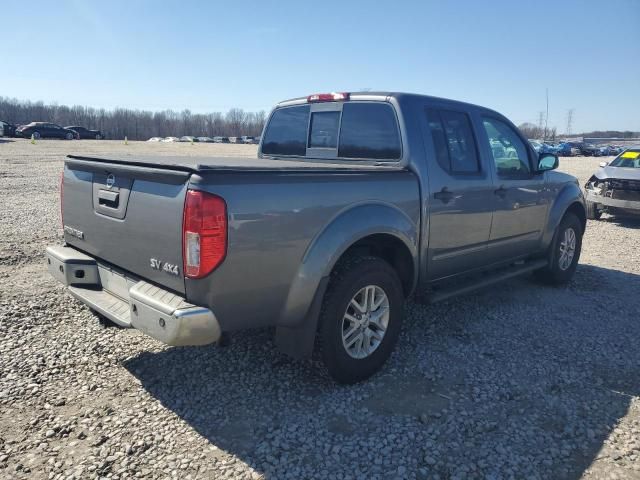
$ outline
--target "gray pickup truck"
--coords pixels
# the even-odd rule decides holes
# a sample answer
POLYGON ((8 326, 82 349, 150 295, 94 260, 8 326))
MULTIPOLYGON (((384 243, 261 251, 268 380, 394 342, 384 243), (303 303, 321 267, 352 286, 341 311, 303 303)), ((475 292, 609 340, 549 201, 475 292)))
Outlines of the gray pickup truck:
POLYGON ((218 341, 223 332, 274 325, 276 346, 293 357, 306 357, 316 350, 328 374, 341 383, 352 383, 366 378, 381 368, 393 349, 400 333, 404 300, 412 294, 419 300, 440 300, 531 271, 548 283, 561 284, 571 279, 578 261, 586 219, 584 198, 576 178, 555 171, 559 158, 548 154, 538 155, 507 118, 489 109, 455 101, 413 94, 368 92, 320 94, 281 102, 271 113, 263 133, 257 158, 121 157, 96 158, 68 156, 60 185, 65 245, 47 248, 48 269, 79 300, 118 325, 136 328, 169 345, 202 345, 218 341))

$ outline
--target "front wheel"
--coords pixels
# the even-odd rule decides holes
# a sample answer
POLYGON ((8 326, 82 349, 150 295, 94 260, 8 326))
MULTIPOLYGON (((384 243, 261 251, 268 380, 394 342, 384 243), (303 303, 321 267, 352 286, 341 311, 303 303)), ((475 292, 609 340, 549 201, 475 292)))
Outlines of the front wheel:
POLYGON ((352 384, 368 378, 380 369, 392 352, 399 335, 402 321, 404 297, 400 280, 394 269, 385 261, 376 257, 354 257, 340 263, 334 271, 322 305, 318 336, 318 349, 323 363, 331 377, 339 383, 352 384))
POLYGON ((95 138, 97 140, 101 140, 102 138, 103 137, 99 134, 97 134, 95 138))
POLYGON ((588 219, 597 220, 601 219, 602 211, 597 207, 599 206, 595 203, 587 200, 586 205, 586 215, 588 219))
POLYGON ((560 285, 568 283, 576 270, 581 251, 583 231, 582 225, 579 219, 573 213, 567 212, 563 218, 555 233, 553 240, 548 253, 548 265, 544 268, 536 272, 537 278, 546 283, 554 285, 560 285))

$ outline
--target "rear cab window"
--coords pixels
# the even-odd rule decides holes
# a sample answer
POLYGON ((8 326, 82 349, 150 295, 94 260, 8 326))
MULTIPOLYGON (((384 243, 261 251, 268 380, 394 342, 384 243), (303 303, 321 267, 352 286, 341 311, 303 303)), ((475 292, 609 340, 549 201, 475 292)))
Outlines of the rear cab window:
POLYGON ((272 115, 264 135, 262 153, 266 155, 281 156, 304 156, 310 158, 391 161, 396 161, 401 158, 402 152, 399 128, 395 112, 392 106, 385 102, 356 101, 332 102, 277 108, 272 115))
POLYGON ((272 115, 266 131, 262 146, 262 153, 269 155, 284 156, 304 156, 306 153, 306 140, 310 108, 307 104, 302 106, 290 107, 278 109, 272 115))

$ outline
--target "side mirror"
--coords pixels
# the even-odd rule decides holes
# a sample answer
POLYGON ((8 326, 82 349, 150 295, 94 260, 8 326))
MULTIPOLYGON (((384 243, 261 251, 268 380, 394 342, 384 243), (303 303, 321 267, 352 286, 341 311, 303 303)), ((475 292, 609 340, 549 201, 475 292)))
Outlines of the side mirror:
POLYGON ((559 165, 559 159, 557 155, 549 153, 543 153, 539 155, 538 162, 538 166, 537 171, 542 172, 556 169, 559 165))
POLYGON ((606 167, 609 163, 610 162, 602 161, 604 162, 600 162, 599 165, 601 167, 606 167))

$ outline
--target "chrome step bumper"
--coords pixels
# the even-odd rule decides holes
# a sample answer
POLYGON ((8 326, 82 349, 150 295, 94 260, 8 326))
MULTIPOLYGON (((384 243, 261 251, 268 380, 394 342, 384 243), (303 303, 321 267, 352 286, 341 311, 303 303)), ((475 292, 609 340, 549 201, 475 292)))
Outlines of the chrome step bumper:
POLYGON ((53 246, 46 249, 48 269, 54 278, 66 286, 74 297, 118 325, 136 328, 166 344, 178 346, 210 344, 219 340, 221 333, 219 324, 214 314, 210 309, 191 304, 180 296, 139 279, 121 273, 70 247, 62 246, 53 246))

